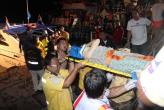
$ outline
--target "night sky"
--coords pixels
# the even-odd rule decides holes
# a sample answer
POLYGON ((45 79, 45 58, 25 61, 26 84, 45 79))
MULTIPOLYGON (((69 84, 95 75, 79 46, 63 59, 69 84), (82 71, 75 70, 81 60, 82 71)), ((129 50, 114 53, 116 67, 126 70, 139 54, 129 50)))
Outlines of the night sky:
MULTIPOLYGON (((26 22, 27 17, 26 10, 26 0, 1 0, 0 13, 0 21, 1 23, 4 22, 4 16, 7 16, 10 22, 24 22, 22 21, 26 22)), ((53 15, 57 15, 60 11, 61 7, 59 4, 59 0, 29 0, 29 10, 31 15, 31 19, 29 20, 34 21, 37 19, 38 14, 41 14, 42 17, 46 19, 46 17, 49 13, 50 11, 53 15)))

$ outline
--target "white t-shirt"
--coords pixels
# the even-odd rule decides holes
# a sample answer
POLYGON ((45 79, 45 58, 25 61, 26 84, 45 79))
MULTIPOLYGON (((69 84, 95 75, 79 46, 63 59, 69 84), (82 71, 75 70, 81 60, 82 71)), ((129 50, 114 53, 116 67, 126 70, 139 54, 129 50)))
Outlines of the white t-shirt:
POLYGON ((77 110, 114 110, 110 108, 109 100, 108 100, 106 96, 105 95, 103 99, 96 99, 88 98, 85 92, 83 91, 80 95, 76 100, 74 103, 74 109, 77 110))
POLYGON ((134 45, 141 45, 145 43, 146 41, 147 43, 147 30, 146 26, 150 25, 151 23, 151 21, 146 18, 139 18, 139 20, 130 19, 132 20, 128 21, 127 30, 130 31, 131 31, 132 35, 131 43, 134 45))

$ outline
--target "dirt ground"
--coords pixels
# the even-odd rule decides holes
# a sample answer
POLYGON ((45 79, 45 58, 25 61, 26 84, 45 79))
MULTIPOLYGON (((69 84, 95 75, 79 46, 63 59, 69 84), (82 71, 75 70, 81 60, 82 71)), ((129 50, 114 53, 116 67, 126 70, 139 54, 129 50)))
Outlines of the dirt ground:
POLYGON ((0 110, 47 110, 45 101, 45 97, 43 93, 38 94, 34 94, 32 82, 30 73, 27 72, 26 67, 24 72, 19 70, 21 69, 15 68, 14 69, 7 71, 3 73, 0 73, 0 110))

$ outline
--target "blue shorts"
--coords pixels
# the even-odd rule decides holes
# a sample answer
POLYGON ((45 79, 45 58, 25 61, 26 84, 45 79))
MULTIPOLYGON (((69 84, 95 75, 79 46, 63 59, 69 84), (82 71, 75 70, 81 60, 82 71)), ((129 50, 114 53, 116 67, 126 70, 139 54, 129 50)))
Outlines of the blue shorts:
POLYGON ((71 46, 71 48, 68 52, 68 55, 71 57, 80 59, 84 59, 84 56, 80 54, 80 52, 82 48, 77 46, 71 46))

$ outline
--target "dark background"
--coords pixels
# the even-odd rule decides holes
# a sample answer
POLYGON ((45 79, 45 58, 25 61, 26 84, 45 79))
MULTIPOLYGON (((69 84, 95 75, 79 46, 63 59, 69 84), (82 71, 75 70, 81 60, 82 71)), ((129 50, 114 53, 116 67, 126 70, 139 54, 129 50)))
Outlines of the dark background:
MULTIPOLYGON (((62 2, 84 2, 82 1, 93 3, 93 2, 98 3, 102 0, 28 0, 29 2, 29 9, 31 16, 30 22, 34 22, 36 21, 39 14, 42 16, 44 22, 46 22, 48 21, 50 17, 55 16, 59 16, 62 12, 61 13, 62 6, 62 2)), ((5 16, 7 16, 9 20, 9 22, 18 22, 20 23, 25 22, 26 24, 27 20, 26 5, 26 0, 0 0, 0 23, 6 22, 5 21, 5 16)), ((106 0, 108 1, 107 3, 111 4, 111 7, 114 7, 114 4, 117 4, 118 1, 123 1, 121 0, 106 0)), ((150 1, 152 2, 156 0, 139 0, 140 5, 141 4, 144 4, 150 2, 150 1)))
MULTIPOLYGON (((22 23, 23 22, 27 22, 26 4, 26 0, 1 0, 0 13, 0 23, 6 22, 5 21, 5 17, 6 15, 9 21, 10 22, 18 22, 22 23)), ((49 15, 56 16, 60 15, 61 8, 61 4, 59 0, 28 0, 29 2, 29 11, 31 15, 31 17, 30 21, 32 22, 36 21, 39 14, 40 14, 45 21, 47 21, 49 16, 49 15)))

